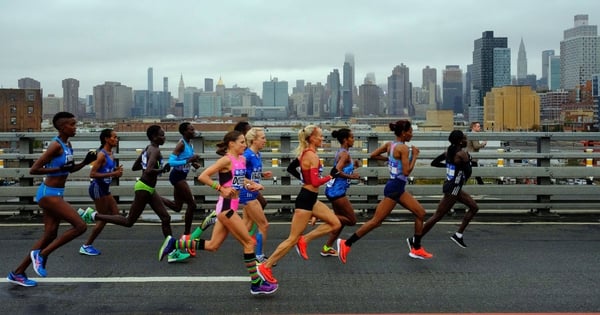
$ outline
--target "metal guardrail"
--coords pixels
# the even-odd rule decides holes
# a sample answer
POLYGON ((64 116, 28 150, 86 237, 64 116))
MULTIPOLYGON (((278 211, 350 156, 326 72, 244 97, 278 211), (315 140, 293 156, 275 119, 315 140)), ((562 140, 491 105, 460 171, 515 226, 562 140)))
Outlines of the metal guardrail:
MULTIPOLYGON (((594 179, 600 179, 600 167, 595 167, 594 161, 600 160, 600 152, 587 152, 581 141, 600 140, 600 133, 476 133, 468 134, 469 138, 501 143, 509 141, 521 143, 521 150, 508 151, 502 144, 472 155, 477 159, 492 161, 490 166, 473 168, 473 176, 482 176, 490 185, 469 185, 464 188, 474 196, 482 210, 497 211, 515 210, 534 211, 541 213, 558 212, 600 212, 600 197, 594 179), (582 179, 590 185, 569 185, 573 179, 582 179), (518 179, 515 185, 506 185, 508 178, 518 179), (504 167, 497 167, 495 161, 501 161, 504 167), (514 161, 528 160, 526 165, 514 161), (572 167, 566 161, 577 162, 572 167), (559 159, 562 163, 551 163, 559 159)), ((33 199, 41 177, 29 175, 29 167, 40 155, 43 143, 51 140, 55 133, 0 133, 0 143, 7 143, 0 157, 5 168, 0 168, 0 177, 8 182, 15 181, 16 185, 4 186, 0 190, 0 213, 26 215, 39 210, 33 199)), ((266 180, 264 194, 269 201, 267 211, 285 211, 293 208, 293 201, 299 190, 299 182, 285 173, 285 167, 295 155, 292 150, 295 146, 296 132, 266 132, 271 148, 262 153, 264 168, 273 172, 275 180, 266 180)), ((355 148, 351 155, 367 165, 356 170, 365 180, 350 187, 348 195, 357 210, 372 210, 382 198, 385 179, 388 175, 387 167, 379 161, 367 160, 369 153, 382 143, 393 139, 391 133, 355 132, 355 148)), ((448 132, 416 132, 412 141, 421 147, 420 162, 412 173, 413 184, 406 187, 429 211, 433 210, 441 198, 441 181, 445 174, 443 169, 430 167, 429 162, 446 148, 448 132)), ((67 186, 66 197, 76 208, 94 205, 87 195, 88 172, 84 169, 71 175, 67 186)), ((124 164, 131 163, 138 155, 136 149, 143 148, 148 142, 145 133, 119 133, 122 145, 117 149, 115 155, 118 162, 124 164)), ((195 149, 202 157, 201 165, 205 166, 217 159, 214 144, 222 139, 223 132, 202 132, 193 140, 195 149)), ((123 177, 115 181, 111 190, 123 211, 127 210, 131 201, 134 182, 139 173, 126 169, 123 177)), ((195 170, 188 178, 200 209, 209 210, 213 208, 216 198, 214 191, 198 183, 193 179, 202 170, 195 170)), ((99 143, 97 133, 81 133, 71 140, 76 148, 76 160, 81 159, 89 149, 95 149, 99 143)), ((326 136, 325 147, 318 155, 324 159, 326 166, 330 167, 337 147, 337 141, 326 136)), ((169 131, 167 135, 168 142, 162 147, 163 155, 167 156, 181 135, 169 131)), ((162 177, 157 186, 158 192, 167 197, 172 196, 172 188, 166 177, 162 177)))

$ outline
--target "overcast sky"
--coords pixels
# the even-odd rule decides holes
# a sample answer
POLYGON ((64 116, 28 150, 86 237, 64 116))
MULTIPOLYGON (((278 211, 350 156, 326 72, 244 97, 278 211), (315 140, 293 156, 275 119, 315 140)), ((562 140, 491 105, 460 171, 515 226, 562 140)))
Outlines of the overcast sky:
POLYGON ((441 74, 446 65, 458 65, 466 72, 466 65, 472 63, 473 41, 490 29, 496 37, 507 37, 512 59, 512 74, 516 76, 516 63, 520 39, 524 39, 528 60, 528 72, 541 76, 541 51, 553 48, 558 56, 564 30, 572 27, 575 14, 588 14, 590 25, 600 25, 600 0, 509 0, 497 1, 475 0, 436 0, 420 1, 378 0, 366 1, 344 0, 297 1, 279 0, 210 1, 192 0, 164 1, 102 0, 34 0, 20 1, 0 0, 0 87, 16 89, 18 78, 30 77, 40 81, 45 94, 62 95, 61 81, 67 77, 80 80, 80 97, 91 94, 94 86, 109 81, 117 81, 136 90, 147 90, 147 68, 154 68, 154 90, 162 90, 162 78, 169 77, 169 90, 176 98, 179 79, 182 74, 186 86, 204 87, 204 78, 222 79, 226 87, 247 87, 261 95, 263 82, 273 77, 289 82, 290 92, 297 79, 325 83, 327 75, 335 68, 342 73, 345 53, 354 53, 357 86, 362 83, 366 73, 374 71, 377 83, 385 83, 393 68, 402 63, 410 68, 410 78, 414 86, 421 86, 422 69, 428 65, 438 70, 438 84, 441 84, 441 74))

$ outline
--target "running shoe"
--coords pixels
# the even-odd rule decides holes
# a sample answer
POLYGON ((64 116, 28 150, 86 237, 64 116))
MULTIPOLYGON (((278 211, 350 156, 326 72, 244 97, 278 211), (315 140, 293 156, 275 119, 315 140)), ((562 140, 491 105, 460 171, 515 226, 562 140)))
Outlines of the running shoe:
POLYGON ((340 238, 338 238, 336 242, 338 250, 338 257, 342 263, 346 264, 347 254, 350 252, 351 248, 351 247, 346 245, 346 241, 340 238))
POLYGON ((320 255, 324 257, 333 256, 338 256, 338 252, 332 247, 330 247, 326 245, 325 244, 322 248, 321 252, 320 250, 320 255))
POLYGON ((433 255, 432 254, 427 252, 423 246, 422 245, 419 249, 415 249, 414 246, 409 253, 409 256, 416 259, 429 259, 433 257, 433 255))
POLYGON ((159 261, 163 261, 161 260, 175 249, 175 244, 176 240, 171 236, 170 235, 165 238, 165 239, 159 251, 158 256, 159 261))
POLYGON ((257 271, 259 275, 262 279, 264 281, 266 281, 272 284, 276 284, 279 282, 273 277, 271 268, 267 268, 264 264, 257 264, 257 271))
POLYGON ((449 238, 453 241, 459 246, 462 248, 466 248, 467 246, 464 242, 463 237, 459 237, 455 234, 454 234, 449 238))
POLYGON ((185 253, 177 249, 176 249, 169 253, 168 256, 168 262, 171 263, 178 262, 182 262, 190 258, 190 254, 189 253, 185 253))
POLYGON ((100 255, 101 253, 101 252, 93 247, 93 245, 82 245, 79 250, 79 253, 84 255, 95 256, 100 255))
POLYGON ((266 281, 261 281, 261 284, 257 285, 251 284, 251 291, 250 289, 251 294, 255 295, 270 294, 274 293, 278 288, 278 284, 272 284, 266 281))
POLYGON ((45 264, 46 262, 44 258, 40 254, 40 250, 32 250, 30 253, 30 257, 32 261, 34 271, 41 277, 45 277, 47 276, 47 272, 45 268, 45 264))
POLYGON ((200 227, 203 230, 201 231, 205 231, 208 228, 216 223, 217 219, 217 214, 215 210, 213 210, 203 221, 200 227))
POLYGON ((84 221, 84 222, 89 224, 94 222, 93 215, 93 213, 96 211, 90 207, 88 207, 85 211, 81 212, 78 209, 78 213, 80 216, 84 221))
POLYGON ((298 240, 297 244, 295 246, 296 251, 300 257, 301 257, 305 260, 307 260, 309 259, 307 253, 307 244, 305 240, 303 235, 301 235, 298 240))
POLYGON ((10 272, 6 278, 8 282, 26 287, 32 287, 37 285, 37 282, 33 280, 28 279, 27 275, 24 273, 17 274, 13 272, 10 272))
MULTIPOLYGON (((196 250, 194 246, 190 246, 189 248, 186 248, 187 252, 189 253, 191 257, 195 257, 196 255, 196 250)), ((189 241, 191 238, 191 236, 189 235, 185 235, 185 234, 181 236, 180 240, 184 241, 185 242, 189 241)))

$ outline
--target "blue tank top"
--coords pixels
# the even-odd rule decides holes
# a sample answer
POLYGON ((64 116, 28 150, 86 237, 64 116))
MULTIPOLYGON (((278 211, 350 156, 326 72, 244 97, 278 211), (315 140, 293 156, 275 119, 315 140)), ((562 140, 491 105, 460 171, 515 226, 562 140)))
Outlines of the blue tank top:
POLYGON ((188 173, 190 169, 190 163, 187 163, 187 159, 191 158, 194 154, 194 150, 193 147, 186 139, 182 138, 181 140, 184 145, 184 150, 178 155, 171 154, 169 158, 169 162, 173 169, 188 173))
MULTIPOLYGON (((262 176, 262 161, 260 152, 255 152, 249 148, 246 148, 243 154, 246 160, 246 166, 245 177, 257 183, 260 183, 262 176)), ((240 193, 240 196, 249 197, 247 198, 255 197, 259 192, 252 192, 248 190, 243 186, 240 193)))
MULTIPOLYGON (((390 150, 388 153, 388 167, 390 175, 390 179, 399 179, 405 181, 407 180, 406 176, 403 173, 403 167, 401 161, 395 158, 393 153, 396 145, 399 144, 404 144, 404 142, 397 142, 393 141, 390 146, 390 150)), ((412 150, 413 149, 409 148, 409 162, 412 161, 412 150)))
MULTIPOLYGON (((59 156, 53 158, 49 163, 45 165, 45 168, 59 168, 65 166, 69 166, 74 165, 73 149, 68 145, 66 145, 58 136, 54 136, 53 140, 58 142, 61 146, 64 152, 59 156)), ((56 172, 45 175, 51 177, 56 176, 64 176, 70 173, 67 171, 60 171, 56 172)))
MULTIPOLYGON (((148 165, 147 146, 142 153, 141 156, 142 156, 141 161, 142 169, 147 169, 148 165)), ((157 169, 161 167, 163 162, 162 156, 161 155, 157 161, 157 165, 154 167, 157 169)))
POLYGON ((446 166, 446 181, 453 182, 457 184, 461 183, 465 181, 470 177, 472 172, 471 159, 469 154, 467 152, 468 158, 469 156, 469 161, 463 165, 457 165, 448 159, 445 160, 446 166))
MULTIPOLYGON (((344 195, 350 185, 350 179, 348 179, 337 177, 339 178, 332 178, 326 185, 325 194, 329 197, 338 197, 344 195)), ((354 164, 351 158, 350 163, 342 168, 342 172, 346 174, 352 174, 354 169, 354 164)), ((348 152, 345 148, 340 148, 336 153, 334 160, 334 167, 338 164, 339 156, 340 152, 348 152)))
MULTIPOLYGON (((115 163, 114 161, 110 156, 108 152, 101 148, 101 152, 103 152, 105 156, 106 160, 104 164, 98 170, 99 173, 105 174, 113 172, 115 167, 115 163)), ((104 178, 95 178, 94 181, 95 181, 99 184, 107 184, 109 185, 112 181, 112 177, 106 177, 104 178)))

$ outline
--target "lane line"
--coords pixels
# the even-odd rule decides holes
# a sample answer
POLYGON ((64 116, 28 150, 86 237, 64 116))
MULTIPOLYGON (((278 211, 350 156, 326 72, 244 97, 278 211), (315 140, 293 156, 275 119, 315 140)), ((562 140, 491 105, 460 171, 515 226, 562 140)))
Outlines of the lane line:
MULTIPOLYGON (((163 277, 62 277, 40 278, 29 278, 40 283, 134 283, 163 282, 249 282, 249 277, 235 276, 167 276, 163 277)), ((9 283, 5 278, 2 282, 9 283)))

